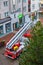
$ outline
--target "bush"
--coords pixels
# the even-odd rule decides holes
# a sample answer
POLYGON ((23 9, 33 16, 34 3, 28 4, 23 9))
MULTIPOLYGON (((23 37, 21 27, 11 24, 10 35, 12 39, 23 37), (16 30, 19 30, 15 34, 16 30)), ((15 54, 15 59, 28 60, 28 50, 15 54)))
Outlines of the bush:
POLYGON ((32 38, 31 40, 30 38, 30 42, 29 47, 26 47, 26 51, 24 52, 22 52, 21 56, 20 54, 19 65, 43 65, 43 27, 40 22, 38 22, 35 27, 32 28, 32 30, 31 34, 33 35, 32 38))

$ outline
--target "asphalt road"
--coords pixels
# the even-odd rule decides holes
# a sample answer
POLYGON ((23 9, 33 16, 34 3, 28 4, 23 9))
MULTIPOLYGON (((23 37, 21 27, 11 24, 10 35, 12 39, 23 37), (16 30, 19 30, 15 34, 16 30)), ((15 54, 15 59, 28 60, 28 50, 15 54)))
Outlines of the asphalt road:
POLYGON ((0 49, 0 65, 19 65, 18 59, 12 60, 8 58, 7 59, 4 55, 5 47, 1 48, 0 49))

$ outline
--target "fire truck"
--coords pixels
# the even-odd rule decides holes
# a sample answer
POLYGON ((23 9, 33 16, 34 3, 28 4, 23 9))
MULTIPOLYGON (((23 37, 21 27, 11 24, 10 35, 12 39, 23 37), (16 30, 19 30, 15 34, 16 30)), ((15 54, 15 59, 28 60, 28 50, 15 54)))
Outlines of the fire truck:
POLYGON ((26 37, 31 37, 31 34, 27 33, 26 34, 27 30, 31 30, 29 29, 34 26, 37 22, 37 20, 36 20, 32 22, 28 15, 25 16, 28 16, 28 20, 27 20, 22 28, 14 35, 6 45, 4 56, 5 54, 5 56, 10 58, 13 59, 17 58, 17 56, 19 56, 22 51, 24 47, 24 43, 22 42, 23 43, 17 41, 20 40, 23 36, 26 37))

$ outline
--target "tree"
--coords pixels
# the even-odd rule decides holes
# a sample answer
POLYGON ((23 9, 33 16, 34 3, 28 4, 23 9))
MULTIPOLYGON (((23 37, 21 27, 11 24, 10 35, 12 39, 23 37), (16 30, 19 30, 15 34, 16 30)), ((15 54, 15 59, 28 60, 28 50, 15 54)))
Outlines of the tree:
POLYGON ((19 65, 43 65, 43 27, 41 23, 39 21, 36 25, 36 27, 35 25, 32 29, 31 35, 32 33, 32 38, 30 38, 30 42, 28 47, 26 47, 26 50, 22 52, 21 56, 20 54, 19 65))

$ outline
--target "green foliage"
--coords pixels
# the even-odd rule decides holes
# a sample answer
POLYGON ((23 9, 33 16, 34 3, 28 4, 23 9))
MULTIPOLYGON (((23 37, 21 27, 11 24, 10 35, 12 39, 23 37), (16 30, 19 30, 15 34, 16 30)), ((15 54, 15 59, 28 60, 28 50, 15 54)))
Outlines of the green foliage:
POLYGON ((26 47, 26 51, 22 51, 24 52, 20 55, 19 65, 43 65, 43 27, 41 23, 39 21, 33 29, 32 27, 32 33, 31 31, 32 37, 32 39, 30 39, 30 43, 28 47, 26 47))

